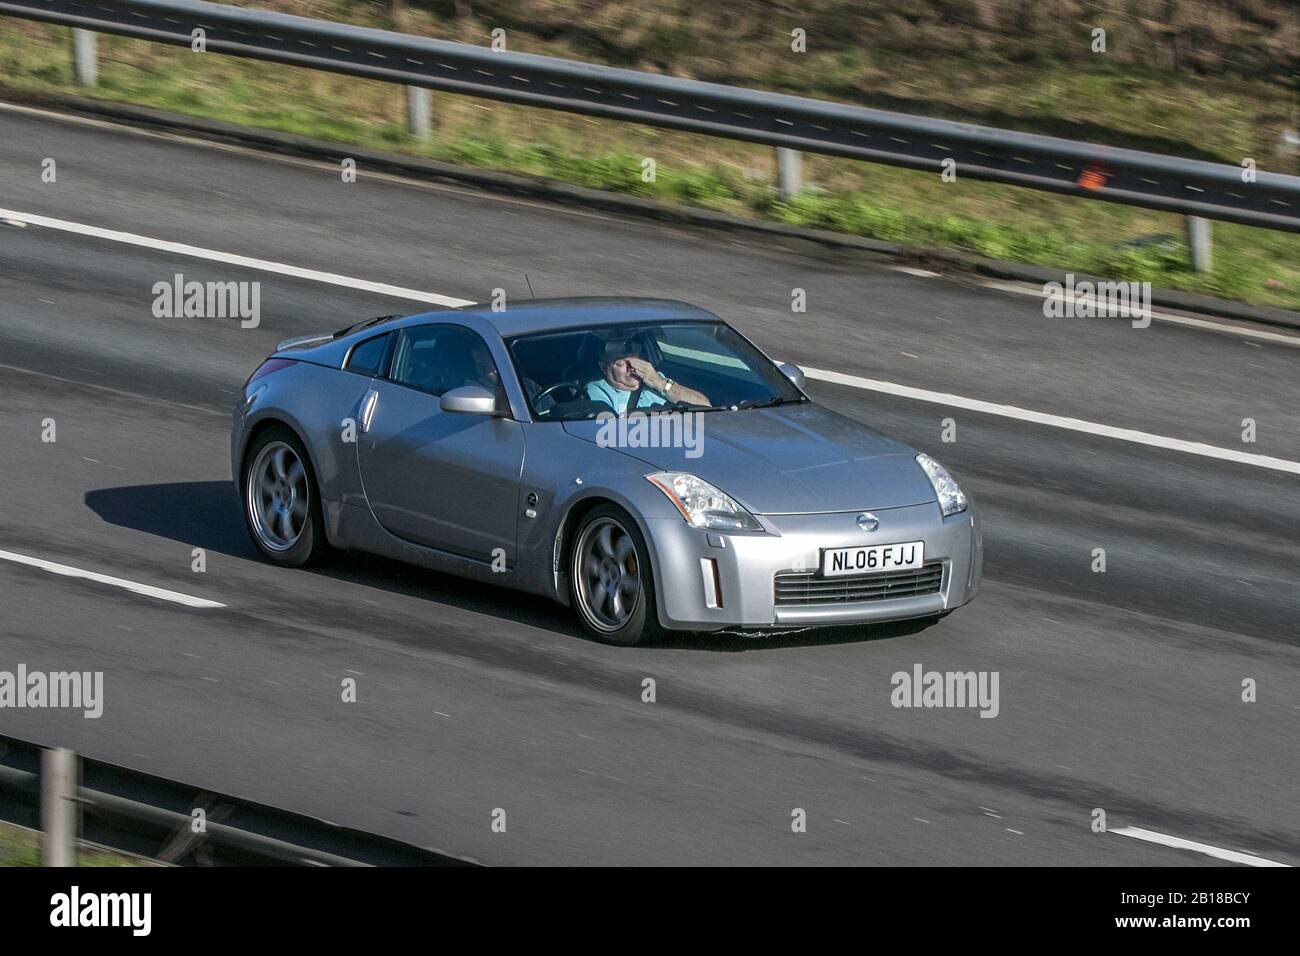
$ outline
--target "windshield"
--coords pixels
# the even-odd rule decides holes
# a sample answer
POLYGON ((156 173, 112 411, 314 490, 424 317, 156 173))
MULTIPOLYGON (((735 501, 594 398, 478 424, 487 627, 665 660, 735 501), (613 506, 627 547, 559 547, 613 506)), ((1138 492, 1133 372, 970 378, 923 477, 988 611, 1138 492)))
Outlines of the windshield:
POLYGON ((801 394, 779 369, 733 329, 722 322, 676 321, 630 325, 626 324, 516 336, 506 341, 535 419, 541 422, 590 419, 602 414, 678 410, 736 410, 804 401, 801 394))

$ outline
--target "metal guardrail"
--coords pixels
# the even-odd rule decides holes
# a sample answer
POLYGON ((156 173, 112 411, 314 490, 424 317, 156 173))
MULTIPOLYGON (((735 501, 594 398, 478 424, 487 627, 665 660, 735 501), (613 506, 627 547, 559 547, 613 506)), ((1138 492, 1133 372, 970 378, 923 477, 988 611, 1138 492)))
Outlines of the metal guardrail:
POLYGON ((1300 233, 1300 177, 1259 171, 1249 183, 1243 168, 791 96, 399 34, 393 32, 191 0, 0 0, 0 14, 190 47, 195 29, 202 29, 207 51, 255 58, 486 98, 936 172, 951 158, 958 176, 1300 233))
POLYGON ((74 839, 156 860, 181 865, 380 866, 467 866, 473 863, 440 851, 419 847, 271 807, 220 794, 58 750, 47 750, 28 742, 0 734, 0 819, 43 831, 43 857, 48 865, 69 865, 74 839), (202 833, 194 833, 195 809, 204 810, 202 833))

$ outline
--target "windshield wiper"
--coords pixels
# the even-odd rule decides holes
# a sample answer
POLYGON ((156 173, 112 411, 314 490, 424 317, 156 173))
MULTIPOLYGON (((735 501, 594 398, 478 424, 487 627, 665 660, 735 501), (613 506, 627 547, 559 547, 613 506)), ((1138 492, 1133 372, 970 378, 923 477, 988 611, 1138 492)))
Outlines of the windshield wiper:
POLYGON ((679 401, 667 401, 661 404, 641 407, 626 410, 624 415, 643 414, 650 415, 676 412, 709 410, 705 407, 679 401))
POLYGON ((738 410, 743 409, 753 409, 773 407, 785 404, 796 404, 802 402, 803 398, 795 399, 790 399, 780 396, 776 396, 765 400, 751 399, 737 403, 730 407, 738 410))
POLYGON ((802 397, 791 399, 780 396, 775 396, 768 399, 751 399, 736 403, 721 405, 699 405, 678 401, 672 401, 657 405, 641 407, 625 412, 626 415, 639 414, 653 415, 674 412, 709 412, 743 410, 772 407, 784 404, 799 404, 808 400, 802 397))

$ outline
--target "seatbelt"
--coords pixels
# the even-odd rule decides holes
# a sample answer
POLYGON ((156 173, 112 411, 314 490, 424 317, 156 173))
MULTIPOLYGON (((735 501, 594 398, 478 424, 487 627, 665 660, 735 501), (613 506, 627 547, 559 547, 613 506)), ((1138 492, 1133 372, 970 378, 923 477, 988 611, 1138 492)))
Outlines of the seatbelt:
POLYGON ((638 408, 640 399, 644 387, 641 383, 630 395, 625 415, 638 408))

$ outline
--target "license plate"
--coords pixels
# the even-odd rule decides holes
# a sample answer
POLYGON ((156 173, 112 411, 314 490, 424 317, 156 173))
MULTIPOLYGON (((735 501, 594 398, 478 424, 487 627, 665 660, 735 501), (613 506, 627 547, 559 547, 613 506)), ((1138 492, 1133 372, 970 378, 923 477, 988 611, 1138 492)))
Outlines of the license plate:
POLYGON ((847 548, 822 549, 821 574, 826 577, 867 574, 922 568, 924 557, 924 547, 922 541, 847 548))

